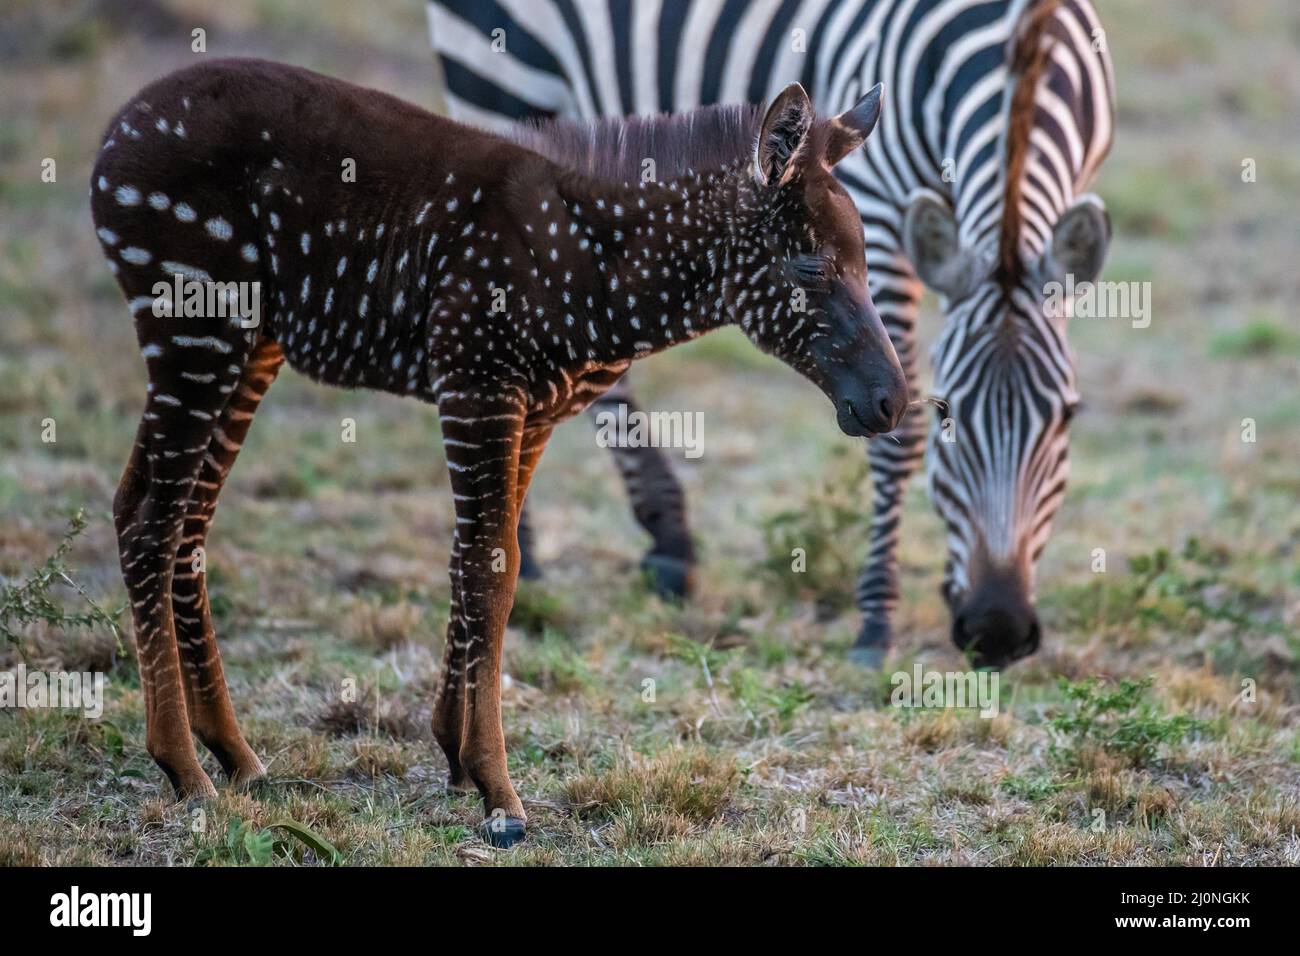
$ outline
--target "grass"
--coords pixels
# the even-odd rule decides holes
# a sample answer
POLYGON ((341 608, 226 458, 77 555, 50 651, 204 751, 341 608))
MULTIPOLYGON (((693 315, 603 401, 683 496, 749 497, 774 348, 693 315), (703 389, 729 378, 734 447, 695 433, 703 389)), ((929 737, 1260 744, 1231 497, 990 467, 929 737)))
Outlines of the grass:
POLYGON ((1211 341, 1212 354, 1218 357, 1235 358, 1249 358, 1279 355, 1300 355, 1300 336, 1270 318, 1257 318, 1240 328, 1218 334, 1211 341))
MULTIPOLYGON (((106 672, 105 716, 94 722, 64 711, 0 708, 0 865, 900 865, 1300 864, 1300 688, 1297 681, 1300 369, 1288 324, 1294 253, 1295 89, 1260 78, 1287 73, 1296 13, 1280 0, 1212 20, 1168 0, 1114 0, 1101 8, 1118 65, 1122 126, 1098 186, 1114 217, 1113 277, 1151 281, 1155 305, 1151 327, 1078 322, 1070 331, 1086 406, 1072 428, 1072 484, 1038 573, 1044 649, 1001 675, 999 716, 891 708, 888 675, 864 671, 843 658, 858 626, 849 595, 865 547, 870 499, 861 446, 838 435, 820 393, 727 332, 645 362, 637 387, 647 406, 705 412, 705 456, 675 463, 689 495, 701 554, 700 597, 682 607, 658 601, 636 575, 644 538, 631 520, 611 465, 583 420, 558 429, 530 496, 545 579, 522 589, 507 637, 503 699, 510 771, 530 815, 530 840, 503 854, 478 837, 479 800, 444 789, 445 766, 428 729, 447 613, 451 502, 433 411, 383 396, 325 390, 286 372, 268 397, 219 507, 207 557, 215 618, 236 712, 272 779, 247 793, 224 787, 215 760, 201 752, 220 797, 205 808, 176 805, 143 745, 143 703, 129 634, 119 643, 107 621, 124 604, 109 506, 140 408, 144 381, 127 315, 99 257, 83 198, 99 124, 136 87, 191 58, 166 25, 206 22, 213 54, 250 52, 307 64, 428 102, 429 66, 419 3, 364 17, 340 0, 315 4, 310 18, 288 0, 232 0, 215 13, 168 3, 145 36, 116 23, 43 23, 40 4, 23 6, 33 50, 58 50, 57 59, 0 53, 0 212, 0 591, 1 670, 26 657, 30 666, 106 672), (39 183, 39 160, 58 158, 58 183, 39 183), (1239 180, 1244 156, 1259 159, 1257 182, 1239 180), (339 441, 341 419, 356 419, 357 443, 339 441), (67 540, 68 516, 81 509, 86 527, 67 540), (1257 441, 1241 441, 1242 419, 1257 422, 1257 441)), ((917 479, 905 501, 894 668, 963 669, 938 592, 946 540, 917 479)), ((929 301, 920 327, 923 353, 938 326, 929 301)))

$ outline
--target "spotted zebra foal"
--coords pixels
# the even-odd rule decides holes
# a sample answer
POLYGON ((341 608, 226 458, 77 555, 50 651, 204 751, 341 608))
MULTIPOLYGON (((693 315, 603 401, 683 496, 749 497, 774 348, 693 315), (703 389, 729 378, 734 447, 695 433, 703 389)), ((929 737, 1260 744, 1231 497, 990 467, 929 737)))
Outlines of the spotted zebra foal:
POLYGON ((525 811, 508 778, 500 708, 501 646, 519 566, 515 526, 530 479, 555 424, 585 408, 638 359, 730 322, 819 386, 832 401, 841 430, 859 436, 892 429, 907 404, 903 373, 867 291, 863 242, 855 210, 830 168, 862 144, 880 113, 879 88, 834 120, 817 119, 801 86, 789 86, 765 112, 749 107, 712 107, 676 117, 547 124, 497 136, 454 123, 382 94, 292 67, 253 60, 225 60, 180 71, 145 88, 113 119, 93 174, 91 206, 103 249, 133 312, 149 384, 143 419, 114 503, 123 574, 133 610, 146 712, 146 746, 184 798, 214 793, 197 758, 191 731, 213 752, 233 782, 248 781, 266 772, 238 728, 224 680, 200 560, 215 502, 263 396, 284 361, 318 381, 414 396, 438 406, 455 507, 451 613, 431 728, 449 763, 450 785, 481 792, 497 846, 523 838, 525 811), (177 277, 199 284, 257 283, 260 320, 157 306, 177 277), (659 180, 633 184, 645 158, 655 159, 659 180), (339 175, 346 159, 355 162, 354 182, 339 175))

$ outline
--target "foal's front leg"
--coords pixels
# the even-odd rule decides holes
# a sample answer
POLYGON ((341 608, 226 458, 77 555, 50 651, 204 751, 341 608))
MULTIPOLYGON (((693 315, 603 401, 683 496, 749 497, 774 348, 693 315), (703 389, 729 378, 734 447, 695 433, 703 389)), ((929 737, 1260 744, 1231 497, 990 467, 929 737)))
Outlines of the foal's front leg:
POLYGON ((490 841, 506 847, 523 838, 526 815, 508 777, 500 705, 501 654, 504 631, 513 601, 519 566, 519 552, 516 538, 518 475, 525 414, 521 403, 461 400, 443 402, 441 423, 457 516, 452 567, 452 603, 444 667, 434 705, 433 732, 448 759, 453 784, 471 782, 484 797, 490 841))

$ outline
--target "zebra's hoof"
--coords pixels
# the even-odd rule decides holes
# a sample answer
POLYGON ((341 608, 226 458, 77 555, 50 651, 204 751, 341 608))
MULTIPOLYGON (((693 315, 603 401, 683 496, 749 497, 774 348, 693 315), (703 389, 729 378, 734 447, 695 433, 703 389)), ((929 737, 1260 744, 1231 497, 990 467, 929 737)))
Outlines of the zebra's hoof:
POLYGON ((692 594, 694 583, 694 566, 682 559, 648 552, 641 561, 641 570, 646 577, 648 585, 655 594, 664 600, 683 601, 692 594))
POLYGON ((493 847, 499 849, 508 849, 523 841, 526 836, 525 821, 519 817, 495 816, 484 821, 481 827, 484 840, 493 847))
POLYGON ((864 667, 875 669, 883 667, 889 649, 890 639, 890 631, 887 623, 879 620, 864 620, 855 643, 849 650, 847 655, 850 660, 864 667))

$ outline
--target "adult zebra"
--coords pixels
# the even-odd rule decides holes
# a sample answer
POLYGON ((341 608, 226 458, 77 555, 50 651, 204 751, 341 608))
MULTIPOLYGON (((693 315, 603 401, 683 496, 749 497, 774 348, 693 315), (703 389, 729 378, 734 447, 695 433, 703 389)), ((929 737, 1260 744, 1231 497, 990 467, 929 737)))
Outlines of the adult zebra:
MULTIPOLYGON (((1114 79, 1103 31, 1088 0, 633 0, 429 0, 429 23, 453 116, 489 125, 554 113, 584 116, 680 110, 704 103, 765 100, 791 80, 801 81, 816 101, 839 111, 875 81, 884 81, 887 101, 878 134, 836 169, 863 217, 871 293, 916 393, 915 323, 923 283, 940 293, 945 326, 932 351, 936 406, 927 471, 931 497, 949 531, 943 592, 952 614, 952 639, 979 664, 1002 665, 1034 651, 1041 639, 1034 601, 1036 567, 1067 484, 1068 425, 1078 399, 1064 307, 1049 308, 1048 285, 1070 274, 1078 284, 1097 278, 1111 232, 1101 199, 1086 192, 1109 148, 1113 125, 1114 79)), ((855 594, 863 619, 854 655, 873 664, 882 661, 898 596, 896 548, 904 487, 922 460, 927 435, 920 407, 870 453, 874 498, 870 551, 855 594)), ((675 544, 662 557, 692 562, 679 491, 654 449, 621 449, 617 457, 624 475, 650 475, 649 490, 630 483, 634 504, 656 541, 675 544)))

